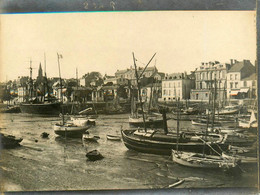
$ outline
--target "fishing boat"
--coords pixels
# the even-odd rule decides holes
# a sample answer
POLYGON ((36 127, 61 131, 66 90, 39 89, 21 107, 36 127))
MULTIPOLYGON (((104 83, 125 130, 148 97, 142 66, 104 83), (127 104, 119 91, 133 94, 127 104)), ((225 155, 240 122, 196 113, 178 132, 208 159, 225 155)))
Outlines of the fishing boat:
POLYGON ((86 126, 91 125, 95 126, 96 124, 95 119, 92 118, 88 116, 80 115, 72 115, 74 116, 70 116, 70 119, 73 124, 79 126, 86 126))
POLYGON ((227 155, 223 156, 211 155, 207 155, 200 153, 196 153, 180 151, 172 150, 172 161, 176 163, 184 166, 196 168, 218 168, 227 169, 236 168, 239 162, 239 161, 232 157, 227 155))
POLYGON ((6 149, 13 148, 19 146, 20 146, 20 141, 21 143, 23 139, 21 138, 16 138, 15 136, 11 135, 7 135, 3 133, 0 133, 0 142, 1 140, 0 147, 3 148, 8 148, 6 149))
POLYGON ((100 139, 100 137, 95 135, 91 135, 87 130, 82 136, 82 141, 85 142, 85 141, 96 142, 100 139))
POLYGON ((121 137, 116 135, 112 135, 108 134, 109 135, 106 135, 107 140, 116 141, 120 141, 121 139, 121 137))
MULTIPOLYGON (((150 116, 145 116, 145 123, 146 127, 162 127, 163 125, 163 120, 161 116, 156 116, 148 115, 150 116)), ((135 127, 143 127, 144 125, 143 118, 139 116, 135 117, 131 116, 129 118, 129 125, 135 127)))
MULTIPOLYGON (((30 59, 30 67, 29 90, 29 97, 27 97, 27 101, 20 104, 20 109, 22 113, 36 114, 51 115, 58 115, 60 112, 61 106, 61 102, 57 102, 57 100, 49 95, 48 90, 48 86, 46 72, 45 70, 45 75, 43 78, 44 89, 43 96, 37 97, 33 97, 33 91, 35 90, 33 86, 32 73, 32 62, 30 59), (47 93, 45 96, 45 90, 47 87, 47 93)), ((45 56, 44 54, 44 59, 45 65, 46 67, 46 61, 45 56)))
MULTIPOLYGON (((195 119, 191 121, 192 123, 192 125, 207 126, 208 124, 212 124, 212 121, 209 121, 205 119, 195 119)), ((221 125, 221 123, 219 122, 215 122, 214 120, 214 126, 216 127, 220 127, 221 125)))

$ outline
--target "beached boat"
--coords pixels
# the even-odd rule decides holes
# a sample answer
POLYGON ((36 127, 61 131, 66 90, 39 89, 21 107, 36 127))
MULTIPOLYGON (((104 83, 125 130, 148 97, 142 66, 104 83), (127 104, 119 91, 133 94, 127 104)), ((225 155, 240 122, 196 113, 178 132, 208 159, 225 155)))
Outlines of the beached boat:
POLYGON ((239 160, 227 155, 224 156, 220 155, 207 155, 200 153, 185 152, 181 151, 172 150, 172 158, 173 162, 174 162, 181 165, 196 168, 218 168, 227 169, 236 168, 239 162, 239 160))
POLYGON ((255 113, 253 112, 251 112, 250 120, 249 121, 245 120, 239 120, 239 126, 242 128, 257 128, 258 126, 257 120, 255 116, 255 113))
POLYGON ((95 135, 91 135, 87 130, 82 136, 82 141, 84 142, 88 141, 86 142, 97 142, 100 138, 100 137, 95 135))
POLYGON ((121 139, 121 137, 116 135, 108 135, 110 134, 106 135, 107 139, 107 140, 116 141, 120 141, 121 139))
POLYGON ((70 137, 77 138, 81 138, 83 133, 91 127, 91 125, 87 126, 78 126, 71 123, 56 123, 53 127, 55 134, 60 135, 58 136, 70 137))
MULTIPOLYGON (((142 129, 137 130, 121 130, 123 142, 128 149, 135 150, 140 152, 157 154, 166 155, 171 155, 171 149, 176 149, 177 143, 177 137, 176 133, 167 133, 160 131, 149 129, 146 130, 142 129)), ((178 144, 179 149, 183 151, 198 152, 202 151, 204 144, 200 137, 201 136, 193 136, 189 137, 187 133, 180 134, 179 140, 179 146, 178 144)), ((209 142, 210 146, 215 150, 219 152, 228 150, 228 146, 225 142, 225 136, 220 136, 218 140, 214 142, 209 142)), ((206 148, 205 151, 206 154, 210 154, 211 150, 208 148, 206 148)))
MULTIPOLYGON (((212 123, 212 121, 209 121, 209 122, 205 119, 195 119, 191 121, 192 123, 192 125, 205 126, 213 124, 212 123)), ((215 122, 214 120, 214 127, 220 127, 221 125, 221 123, 219 122, 215 122)))
POLYGON ((215 112, 215 114, 221 115, 225 115, 238 114, 239 112, 239 110, 238 106, 227 106, 223 108, 218 110, 218 111, 215 112))
POLYGON ((73 124, 79 126, 86 126, 91 125, 95 126, 96 123, 94 118, 88 117, 90 116, 78 115, 72 115, 74 116, 70 116, 70 119, 73 124))
POLYGON ((104 158, 102 154, 97 150, 95 150, 88 152, 86 155, 86 156, 90 161, 94 161, 103 159, 104 158))
POLYGON ((16 138, 15 136, 11 135, 7 135, 3 133, 0 133, 0 147, 3 148, 13 148, 21 145, 20 144, 20 142, 24 139, 20 138, 16 138))

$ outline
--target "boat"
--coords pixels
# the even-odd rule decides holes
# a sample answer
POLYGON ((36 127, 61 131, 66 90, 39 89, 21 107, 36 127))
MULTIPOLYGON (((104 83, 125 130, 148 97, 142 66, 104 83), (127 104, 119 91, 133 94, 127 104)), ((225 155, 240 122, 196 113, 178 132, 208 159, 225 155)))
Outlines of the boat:
MULTIPOLYGON (((122 138, 124 143, 127 148, 133 150, 141 152, 148 153, 164 155, 170 155, 172 149, 176 149, 177 145, 177 135, 172 133, 167 133, 157 130, 147 129, 146 131, 143 129, 136 130, 121 130, 122 138)), ((203 150, 204 144, 199 135, 195 140, 195 136, 191 137, 187 136, 185 132, 185 134, 180 134, 179 142, 178 146, 181 151, 199 152, 203 150), (190 139, 193 138, 193 140, 190 139)), ((219 152, 228 150, 228 146, 225 142, 225 137, 221 136, 217 141, 209 143, 213 149, 219 152)), ((211 150, 208 148, 206 148, 205 153, 210 154, 211 150)))
POLYGON ((121 141, 121 137, 120 136, 107 134, 106 136, 107 140, 116 141, 121 141))
MULTIPOLYGON (((205 119, 195 119, 191 121, 192 123, 192 125, 207 126, 210 124, 212 124, 212 121, 209 121, 209 122, 205 119)), ((221 125, 221 123, 219 122, 215 122, 214 120, 214 126, 216 127, 220 127, 221 125)))
POLYGON ((60 112, 61 106, 61 102, 59 102, 54 98, 50 97, 49 93, 48 92, 46 96, 45 94, 45 86, 47 86, 47 93, 48 91, 48 86, 46 72, 45 73, 45 77, 43 77, 44 81, 44 90, 43 94, 45 95, 41 96, 41 98, 35 97, 33 97, 33 92, 34 90, 32 76, 32 62, 30 59, 30 68, 29 89, 29 93, 30 97, 31 98, 27 97, 27 101, 20 104, 20 109, 22 113, 36 114, 49 115, 58 115, 60 112))
POLYGON ((14 148, 18 146, 20 146, 20 141, 21 143, 23 139, 21 138, 16 138, 15 136, 11 135, 7 135, 3 133, 0 133, 0 139, 1 143, 0 144, 1 148, 7 149, 14 148))
POLYGON ((85 132, 87 130, 91 127, 91 125, 87 126, 79 126, 75 125, 72 123, 55 123, 53 127, 55 134, 60 135, 58 136, 68 137, 77 138, 81 138, 82 136, 85 132))
POLYGON ((79 126, 86 126, 91 125, 95 126, 96 124, 95 119, 88 116, 80 115, 72 115, 74 116, 70 116, 70 119, 73 124, 79 126))
POLYGON ((22 113, 36 114, 49 115, 58 115, 60 113, 61 103, 59 102, 52 102, 36 103, 30 102, 32 103, 21 103, 20 105, 20 109, 22 113))
POLYGON ((0 108, 0 113, 20 113, 21 112, 20 107, 19 105, 7 105, 6 107, 2 108, 0 108))
POLYGON ((236 168, 239 162, 239 160, 227 155, 223 156, 211 155, 207 155, 200 153, 196 153, 180 151, 172 150, 172 158, 173 162, 174 162, 181 165, 194 168, 210 168, 219 169, 219 168, 223 169, 227 169, 236 168))
POLYGON ((94 161, 103 159, 104 158, 102 154, 97 150, 95 150, 88 152, 86 155, 86 156, 90 161, 94 161))
POLYGON ((215 112, 216 115, 227 115, 238 114, 239 112, 239 108, 236 106, 227 106, 223 108, 218 110, 218 111, 215 112))
POLYGON ((250 120, 249 121, 245 120, 239 120, 239 127, 244 128, 257 128, 258 126, 257 120, 255 116, 255 113, 253 112, 251 112, 250 120))
MULTIPOLYGON (((145 123, 146 127, 162 127, 163 125, 163 121, 162 117, 158 116, 154 116, 150 115, 145 117, 145 123)), ((133 127, 143 127, 144 125, 143 118, 138 116, 136 117, 130 116, 129 119, 129 125, 133 127)))
POLYGON ((82 141, 85 142, 85 141, 96 142, 100 139, 100 137, 95 135, 91 135, 87 130, 82 136, 82 141))

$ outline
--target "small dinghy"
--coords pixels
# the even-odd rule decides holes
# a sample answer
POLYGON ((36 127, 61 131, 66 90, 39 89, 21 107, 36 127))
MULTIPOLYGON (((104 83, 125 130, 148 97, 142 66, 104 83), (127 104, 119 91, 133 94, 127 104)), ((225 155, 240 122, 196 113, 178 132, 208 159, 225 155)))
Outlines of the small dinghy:
POLYGON ((82 141, 84 142, 85 141, 96 142, 101 138, 98 136, 89 134, 89 133, 87 130, 82 136, 82 141))
POLYGON ((106 135, 107 139, 107 140, 116 141, 120 141, 121 139, 121 137, 116 135, 108 135, 110 134, 106 135))
POLYGON ((48 138, 49 134, 50 133, 44 132, 41 134, 42 139, 43 138, 48 138))
POLYGON ((102 154, 97 150, 95 150, 88 152, 86 155, 86 156, 90 161, 94 161, 103 159, 104 158, 102 154))
POLYGON ((8 148, 6 149, 12 148, 16 148, 14 147, 20 146, 20 142, 24 139, 20 138, 16 138, 15 136, 11 135, 5 135, 7 134, 0 133, 0 138, 1 142, 0 144, 2 148, 8 148))

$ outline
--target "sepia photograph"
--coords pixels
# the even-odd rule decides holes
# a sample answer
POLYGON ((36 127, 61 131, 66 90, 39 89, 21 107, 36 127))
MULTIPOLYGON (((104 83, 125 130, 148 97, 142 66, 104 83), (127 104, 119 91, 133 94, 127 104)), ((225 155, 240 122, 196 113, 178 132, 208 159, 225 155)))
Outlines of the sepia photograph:
MULTIPOLYGON (((235 188, 258 189, 258 112, 256 11, 202 11, 141 11, 50 13, 1 14, 0 52, 0 188, 1 192, 91 190, 176 189, 221 189, 235 188)), ((89 4, 83 4, 88 9, 89 4)))

